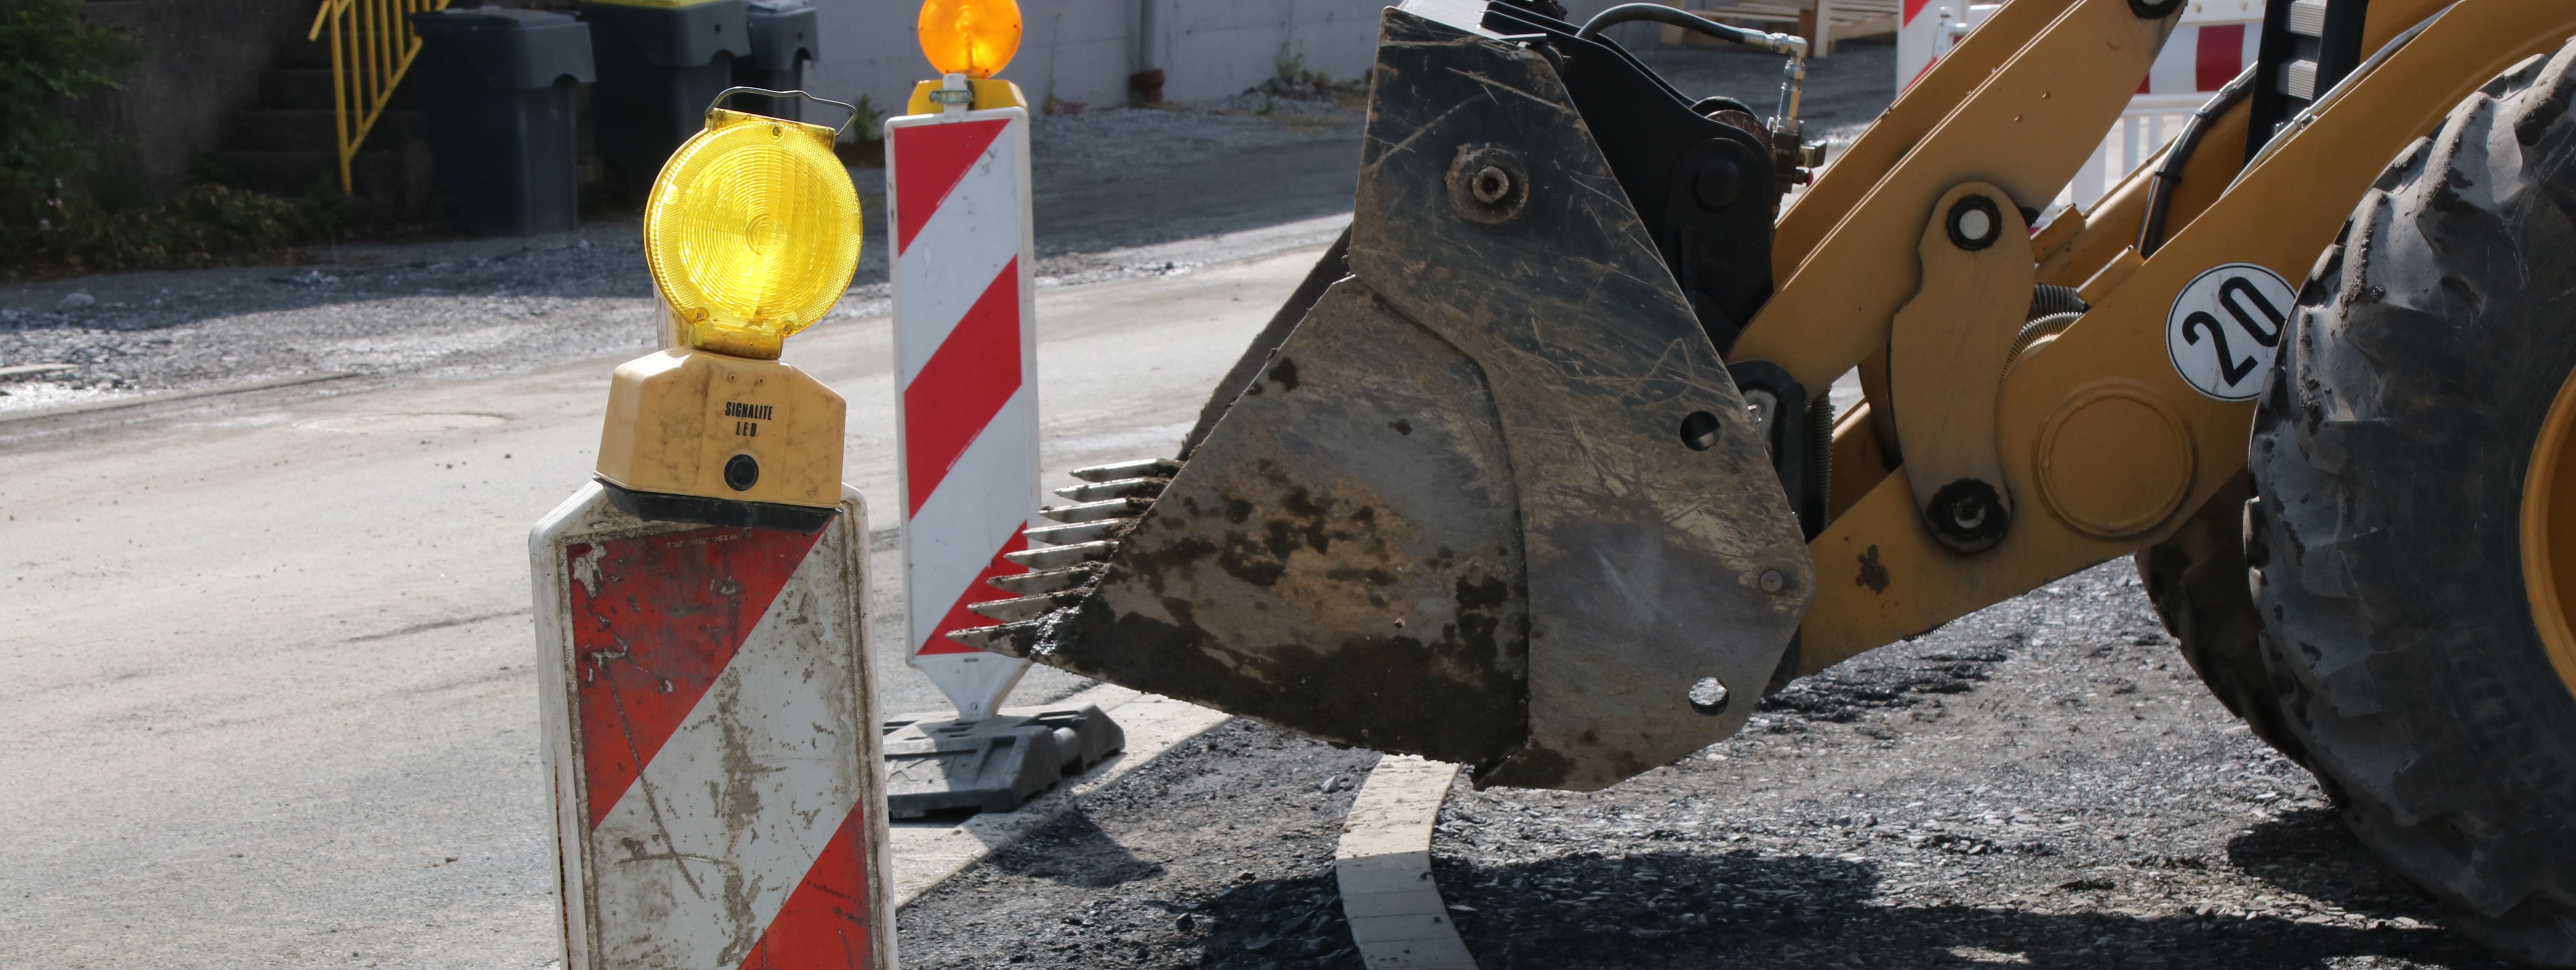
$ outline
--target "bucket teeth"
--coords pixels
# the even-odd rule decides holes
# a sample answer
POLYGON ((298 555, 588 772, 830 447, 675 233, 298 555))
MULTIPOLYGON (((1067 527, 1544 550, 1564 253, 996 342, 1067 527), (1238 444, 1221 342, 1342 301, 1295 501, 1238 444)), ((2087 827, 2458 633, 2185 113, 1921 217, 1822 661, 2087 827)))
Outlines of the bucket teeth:
POLYGON ((1177 473, 1181 466, 1179 462, 1167 459, 1144 459, 1076 469, 1070 473, 1072 477, 1087 482, 1108 482, 1116 480, 1143 477, 1168 478, 1177 473))
POLYGON ((1067 590, 1083 585, 1099 574, 1096 569, 1077 567, 1064 569, 997 576, 988 580, 989 585, 1022 596, 1030 596, 1067 590))
POLYGON ((1131 497, 1042 508, 1040 514, 1049 519, 1064 523, 1086 523, 1109 519, 1133 517, 1139 515, 1152 505, 1152 499, 1131 497))
POLYGON ((1017 658, 1026 658, 1032 646, 1038 641, 1042 624, 1035 621, 1019 622, 951 631, 947 636, 952 640, 980 650, 1017 658))
POLYGON ((1151 478, 1127 478, 1072 486, 1056 489, 1056 495, 1078 502, 1088 502, 1116 498, 1132 497, 1151 498, 1159 496, 1171 479, 1155 477, 1151 478))
POLYGON ((1026 535, 1030 540, 1055 545, 1075 544, 1117 538, 1132 528, 1138 520, 1133 518, 1114 518, 1072 524, 1040 527, 1026 530, 1026 535))
POLYGON ((968 608, 980 615, 1006 623, 1012 623, 1036 619, 1059 608, 1077 603, 1086 593, 1079 591, 1063 591, 1014 598, 984 601, 968 604, 968 608))
POLYGON ((1115 551, 1117 543, 1108 541, 1098 541, 1077 544, 1019 551, 1005 554, 1007 560, 1031 569, 1044 571, 1061 569, 1089 562, 1105 560, 1115 551))

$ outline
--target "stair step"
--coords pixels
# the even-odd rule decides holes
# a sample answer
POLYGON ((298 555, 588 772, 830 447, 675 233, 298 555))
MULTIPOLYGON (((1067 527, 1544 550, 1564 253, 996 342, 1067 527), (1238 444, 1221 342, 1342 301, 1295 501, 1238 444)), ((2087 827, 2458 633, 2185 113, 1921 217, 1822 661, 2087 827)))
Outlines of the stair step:
MULTIPOLYGON (((336 150, 338 134, 332 110, 262 108, 240 112, 233 117, 221 147, 229 151, 266 152, 326 151, 336 150)), ((425 130, 425 114, 389 110, 380 117, 369 137, 369 144, 407 130, 425 130)))
POLYGON ((317 68, 303 67, 294 68, 272 67, 260 73, 260 107, 271 109, 329 110, 334 107, 330 70, 326 67, 317 68))
MULTIPOLYGON (((225 182, 289 198, 301 196, 317 183, 325 182, 337 189, 338 159, 334 151, 249 151, 227 150, 213 153, 214 161, 225 171, 225 182)), ((403 158, 392 151, 363 151, 352 159, 352 175, 362 194, 376 187, 400 186, 405 177, 403 158)))
POLYGON ((243 111, 234 115, 220 146, 226 150, 265 152, 281 152, 331 150, 337 146, 337 128, 334 114, 331 110, 262 108, 243 111))
POLYGON ((319 68, 327 70, 331 63, 330 47, 327 38, 308 41, 299 36, 292 40, 279 44, 272 58, 271 66, 282 68, 319 68))

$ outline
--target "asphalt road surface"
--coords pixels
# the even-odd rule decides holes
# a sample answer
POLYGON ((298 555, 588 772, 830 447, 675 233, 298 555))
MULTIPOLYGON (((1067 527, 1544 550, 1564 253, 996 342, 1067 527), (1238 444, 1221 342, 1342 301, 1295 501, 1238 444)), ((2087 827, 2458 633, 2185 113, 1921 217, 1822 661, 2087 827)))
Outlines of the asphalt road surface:
MULTIPOLYGON (((0 965, 70 967, 542 967, 555 957, 554 866, 538 762, 525 540, 528 526, 589 477, 612 356, 495 377, 431 380, 359 378, 0 423, 0 654, 12 672, 0 692, 0 944, 0 965)), ((1039 367, 1049 475, 1087 463, 1170 454, 1214 382, 1337 231, 1327 220, 1305 247, 1185 273, 1042 290, 1039 367)), ((863 317, 828 321, 789 342, 787 357, 848 397, 847 478, 870 496, 876 617, 870 650, 887 686, 882 711, 938 706, 918 680, 895 677, 903 647, 890 622, 894 465, 887 320, 863 317)), ((1042 667, 1023 686, 1022 701, 1063 695, 1080 682, 1042 667)))

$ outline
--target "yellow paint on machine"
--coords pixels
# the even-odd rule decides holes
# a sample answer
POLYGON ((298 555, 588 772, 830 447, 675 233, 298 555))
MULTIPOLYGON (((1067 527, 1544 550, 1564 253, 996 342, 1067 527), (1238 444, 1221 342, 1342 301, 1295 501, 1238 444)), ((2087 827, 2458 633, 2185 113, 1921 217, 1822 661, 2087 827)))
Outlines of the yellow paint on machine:
MULTIPOLYGON (((2062 335, 2033 345, 2005 376, 1993 416, 1960 413, 1958 422, 1994 422, 2011 492, 2043 499, 2020 509, 2005 540, 1986 552, 1963 556, 1936 543, 1921 523, 1903 468, 1881 480, 1809 544, 1820 584, 1802 629, 1803 667, 1810 672, 2159 541, 2243 466, 2253 404, 2204 396, 2183 380, 2166 354, 2166 327, 2176 296, 2198 275, 2228 262, 2260 265, 2289 280, 2302 279, 2386 163, 2486 81, 2526 58, 2556 49, 2576 30, 2576 7, 2552 0, 2484 0, 2458 5, 2305 124, 2281 133, 2286 141, 2187 223, 2179 206, 2166 245, 2144 260, 2124 245, 2099 272, 2055 262, 2049 277, 2090 276, 2084 294, 2094 307, 2062 335)), ((1739 346, 1739 356, 1780 360, 1802 378, 1849 367, 1881 341, 1868 321, 1815 311, 1814 320, 1782 316, 1776 337, 1762 333, 1773 314, 1803 306, 1775 299, 1739 346)), ((1863 214, 1857 212, 1799 272, 1855 290, 1882 268, 1915 260, 1879 258, 1855 243, 1836 249, 1863 214)), ((1955 114, 1887 179, 1926 187, 1991 177, 1992 164, 1965 155, 1936 172, 1911 172, 1967 113, 1955 114)), ((2374 4, 2364 49, 2370 51, 2441 7, 2430 0, 2374 4)), ((2042 40, 2025 47, 1995 78, 2068 71, 2024 66, 2023 61, 2095 55, 2076 46, 2042 40)), ((1916 240, 1929 213, 1917 205, 1908 223, 1891 210, 1881 228, 1903 246, 1916 240)), ((1988 141, 2018 136, 1997 117, 1980 125, 1988 141)), ((2049 32, 2056 35, 2087 7, 2081 4, 2049 32)), ((1856 295, 1846 292, 1827 301, 1844 310, 1856 295)), ((1941 407, 1940 401, 1895 401, 1894 406, 1941 407)))

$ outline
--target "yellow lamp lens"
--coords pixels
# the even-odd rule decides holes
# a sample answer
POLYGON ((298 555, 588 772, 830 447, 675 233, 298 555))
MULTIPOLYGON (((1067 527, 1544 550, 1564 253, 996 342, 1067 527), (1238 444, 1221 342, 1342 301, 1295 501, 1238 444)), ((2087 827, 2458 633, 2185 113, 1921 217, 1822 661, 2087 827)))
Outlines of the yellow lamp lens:
POLYGON ((645 253, 651 275, 674 316, 674 330, 681 344, 738 356, 775 359, 785 338, 815 323, 839 300, 856 270, 862 239, 860 202, 846 170, 831 149, 832 129, 721 109, 710 114, 709 126, 682 145, 666 164, 648 196, 644 219, 645 253))
POLYGON ((923 52, 936 70, 943 74, 962 74, 972 78, 988 78, 1006 66, 1015 54, 1022 34, 1022 18, 1015 0, 925 0, 916 27, 923 52))

